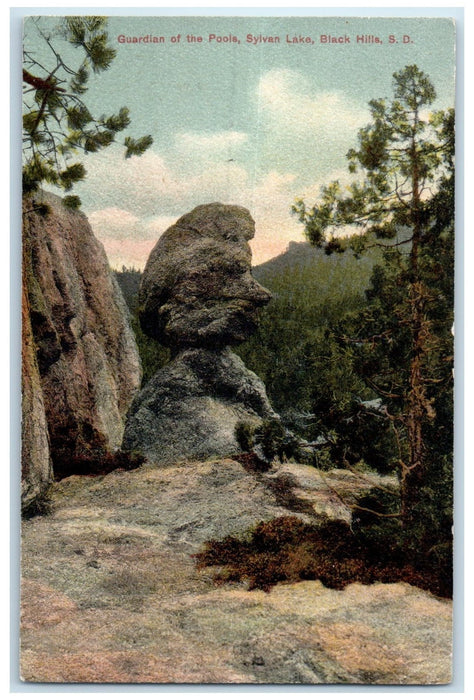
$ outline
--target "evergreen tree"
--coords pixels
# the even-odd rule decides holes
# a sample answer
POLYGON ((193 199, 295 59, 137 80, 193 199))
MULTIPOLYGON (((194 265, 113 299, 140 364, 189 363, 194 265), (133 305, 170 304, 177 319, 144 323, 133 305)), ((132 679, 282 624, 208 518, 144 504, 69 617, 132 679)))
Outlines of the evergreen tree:
POLYGON ((303 222, 308 240, 330 252, 345 249, 344 239, 336 237, 338 228, 350 225, 358 227, 361 235, 350 240, 356 255, 368 245, 380 246, 385 250, 384 263, 375 268, 368 296, 369 306, 341 329, 339 340, 354 349, 357 372, 382 400, 398 446, 397 462, 400 476, 401 502, 400 516, 405 531, 413 540, 432 539, 427 521, 443 519, 443 536, 448 536, 446 524, 450 519, 450 457, 452 446, 452 350, 454 203, 454 118, 452 110, 425 114, 437 95, 425 73, 412 65, 394 74, 393 100, 378 99, 370 102, 372 122, 359 132, 359 146, 348 153, 349 172, 363 175, 345 190, 337 181, 323 188, 320 201, 310 209, 300 200, 293 208, 303 222), (420 518, 426 521, 420 531, 420 518))
MULTIPOLYGON (((97 117, 92 115, 83 97, 87 91, 91 73, 98 74, 109 68, 117 52, 109 44, 106 18, 96 16, 64 17, 52 31, 48 31, 43 27, 41 18, 30 18, 30 26, 35 28, 38 39, 48 52, 45 58, 25 41, 23 77, 23 189, 25 193, 35 191, 42 182, 58 186, 67 192, 87 174, 81 159, 77 159, 77 153, 93 153, 109 146, 116 141, 117 134, 127 128, 130 123, 128 107, 122 107, 117 114, 97 117), (76 64, 66 63, 66 45, 75 47, 78 51, 76 64)), ((150 135, 135 139, 129 136, 124 139, 125 157, 142 154, 154 141, 150 135)), ((81 204, 78 197, 70 195, 64 198, 65 203, 74 208, 81 204)))

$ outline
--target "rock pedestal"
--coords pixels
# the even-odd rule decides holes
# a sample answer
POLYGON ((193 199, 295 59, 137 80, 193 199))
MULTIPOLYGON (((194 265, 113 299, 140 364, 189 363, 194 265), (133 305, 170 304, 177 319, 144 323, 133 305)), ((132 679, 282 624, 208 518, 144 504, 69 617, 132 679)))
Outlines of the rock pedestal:
POLYGON ((189 348, 181 351, 174 360, 156 374, 146 385, 133 404, 124 434, 123 449, 129 451, 139 451, 155 463, 170 464, 183 458, 202 459, 212 456, 232 455, 241 451, 235 436, 235 426, 241 421, 257 426, 264 419, 277 418, 267 398, 263 382, 254 373, 247 369, 241 359, 227 348, 222 350, 212 350, 205 348, 189 348))
POLYGON ((123 449, 139 451, 152 461, 163 464, 186 458, 202 458, 234 454, 240 450, 235 435, 236 424, 243 421, 256 426, 264 420, 277 417, 268 400, 263 383, 227 346, 246 339, 256 329, 258 309, 270 301, 272 295, 255 281, 251 274, 251 252, 248 242, 254 235, 254 223, 248 211, 241 207, 218 204, 201 205, 181 218, 163 234, 151 253, 144 272, 139 294, 140 322, 147 334, 172 348, 173 360, 156 374, 134 401, 125 426, 123 449))

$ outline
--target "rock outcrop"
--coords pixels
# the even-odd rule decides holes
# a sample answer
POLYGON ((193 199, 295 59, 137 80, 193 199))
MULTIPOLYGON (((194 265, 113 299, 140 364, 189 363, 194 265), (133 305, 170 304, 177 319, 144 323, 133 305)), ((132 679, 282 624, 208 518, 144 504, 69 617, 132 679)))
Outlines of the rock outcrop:
MULTIPOLYGON (((109 268, 103 246, 94 236, 86 217, 81 213, 66 208, 59 197, 48 193, 42 193, 33 198, 25 198, 23 209, 23 269, 26 291, 24 302, 25 323, 24 342, 31 351, 31 344, 28 340, 28 323, 31 327, 36 358, 24 353, 24 373, 36 362, 40 379, 31 390, 34 399, 23 401, 23 472, 30 484, 45 473, 44 459, 36 460, 33 444, 35 431, 41 433, 40 443, 45 447, 48 437, 41 422, 41 395, 43 400, 53 466, 60 463, 63 472, 68 462, 96 456, 106 451, 114 451, 121 446, 125 416, 140 382, 141 370, 137 348, 129 323, 127 310, 116 281, 109 268)), ((24 374, 24 383, 31 385, 32 380, 24 374)))
POLYGON ((250 372, 228 346, 243 341, 256 328, 258 309, 270 301, 271 294, 254 280, 251 274, 251 251, 248 242, 253 236, 255 225, 248 211, 242 207, 217 204, 201 205, 181 218, 163 234, 151 253, 144 272, 139 294, 139 310, 141 325, 147 334, 172 348, 173 360, 156 374, 136 398, 128 417, 124 435, 123 449, 141 451, 145 456, 157 463, 166 463, 183 458, 199 458, 230 455, 240 450, 234 431, 238 422, 258 425, 264 419, 278 418, 268 400, 263 383, 254 373, 250 372))
MULTIPOLYGON (((344 590, 327 589, 316 579, 274 586, 269 593, 258 590, 249 591, 246 582, 217 585, 213 579, 218 570, 196 569, 193 555, 202 550, 205 540, 242 534, 259 522, 292 515, 311 522, 319 513, 338 518, 351 516, 334 491, 356 497, 367 491, 367 481, 342 470, 321 473, 309 467, 290 463, 261 475, 247 472, 240 464, 227 458, 156 469, 150 463, 132 472, 115 471, 98 480, 74 475, 55 485, 53 496, 54 513, 26 522, 23 530, 21 668, 25 682, 100 683, 187 683, 429 685, 451 682, 452 603, 406 583, 349 584, 344 590)), ((380 486, 391 487, 390 477, 381 477, 380 486)))
POLYGON ((227 348, 219 351, 203 348, 189 348, 179 353, 175 360, 158 372, 145 386, 133 404, 124 434, 123 449, 127 451, 139 451, 155 463, 171 463, 184 457, 193 458, 204 458, 210 455, 230 455, 241 451, 235 435, 235 426, 241 421, 256 426, 264 419, 278 418, 268 400, 263 383, 254 373, 247 369, 241 359, 227 348))
POLYGON ((22 450, 21 496, 22 510, 27 512, 31 505, 39 499, 45 493, 53 478, 47 422, 40 376, 38 366, 25 284, 23 278, 22 293, 22 410, 23 415, 21 428, 22 436, 21 446, 22 450))

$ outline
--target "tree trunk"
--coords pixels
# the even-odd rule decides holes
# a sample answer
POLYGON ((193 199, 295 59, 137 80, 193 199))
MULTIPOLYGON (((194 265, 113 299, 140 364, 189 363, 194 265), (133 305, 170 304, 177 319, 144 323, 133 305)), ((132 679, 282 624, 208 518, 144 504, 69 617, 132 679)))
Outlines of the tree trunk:
POLYGON ((405 528, 409 528, 416 519, 416 509, 420 499, 420 491, 423 484, 425 469, 425 452, 423 438, 423 421, 427 413, 428 402, 422 372, 423 359, 426 352, 425 340, 427 328, 424 319, 424 307, 425 297, 423 285, 419 278, 419 251, 422 235, 422 226, 420 220, 420 181, 418 156, 416 150, 416 135, 417 115, 416 113, 411 150, 412 174, 412 201, 411 206, 413 226, 413 237, 410 258, 409 298, 411 322, 412 341, 407 398, 407 411, 406 422, 408 437, 408 463, 402 466, 401 487, 401 499, 402 521, 405 528))

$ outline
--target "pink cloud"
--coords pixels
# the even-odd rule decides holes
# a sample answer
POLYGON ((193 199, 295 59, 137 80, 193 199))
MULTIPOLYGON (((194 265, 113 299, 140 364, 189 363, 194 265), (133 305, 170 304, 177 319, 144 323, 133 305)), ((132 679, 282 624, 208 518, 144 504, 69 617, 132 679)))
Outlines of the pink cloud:
POLYGON ((108 238, 102 241, 109 261, 110 266, 114 269, 121 270, 122 266, 129 267, 134 267, 142 270, 156 241, 152 240, 120 240, 108 238))

